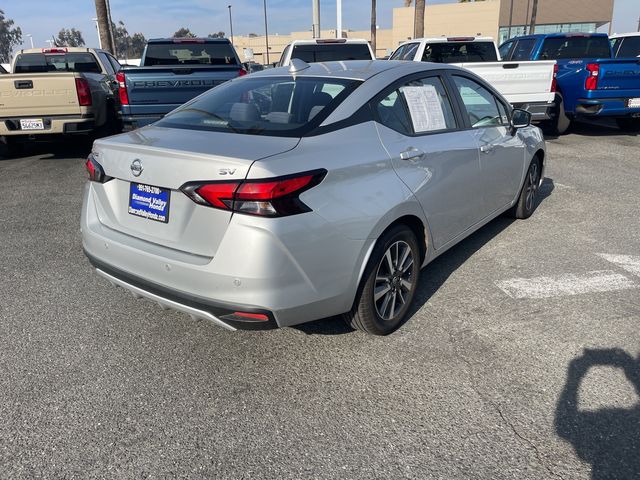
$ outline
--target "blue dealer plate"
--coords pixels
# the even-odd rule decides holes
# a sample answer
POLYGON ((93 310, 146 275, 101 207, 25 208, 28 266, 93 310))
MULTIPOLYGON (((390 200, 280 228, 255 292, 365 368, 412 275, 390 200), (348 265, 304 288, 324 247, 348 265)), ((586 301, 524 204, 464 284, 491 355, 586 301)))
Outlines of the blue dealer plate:
POLYGON ((137 216, 165 223, 168 223, 169 218, 170 190, 168 189, 132 182, 130 185, 130 193, 129 198, 128 213, 137 216))

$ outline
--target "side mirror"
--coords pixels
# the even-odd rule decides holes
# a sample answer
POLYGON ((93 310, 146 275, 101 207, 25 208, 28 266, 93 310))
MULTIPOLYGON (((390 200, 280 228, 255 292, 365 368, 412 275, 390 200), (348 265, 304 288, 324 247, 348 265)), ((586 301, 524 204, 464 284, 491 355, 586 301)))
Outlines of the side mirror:
POLYGON ((526 110, 520 109, 513 109, 511 117, 511 127, 514 132, 518 129, 527 127, 531 124, 532 114, 526 110))

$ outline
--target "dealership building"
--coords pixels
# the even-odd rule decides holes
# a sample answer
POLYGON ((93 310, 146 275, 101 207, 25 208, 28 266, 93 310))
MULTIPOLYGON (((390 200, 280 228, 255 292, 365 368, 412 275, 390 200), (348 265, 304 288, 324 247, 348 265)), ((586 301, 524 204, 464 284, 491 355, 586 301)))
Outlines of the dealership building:
MULTIPOLYGON (((473 36, 477 35, 490 36, 501 42, 512 36, 528 33, 532 10, 533 0, 486 0, 472 2, 437 4, 426 4, 424 36, 473 36)), ((539 0, 538 4, 535 33, 568 32, 594 32, 598 29, 606 31, 612 20, 614 0, 539 0)), ((377 30, 376 43, 376 56, 381 57, 388 55, 397 45, 414 37, 415 13, 414 6, 393 8, 392 28, 377 30)), ((267 63, 265 36, 236 36, 233 40, 241 59, 248 60, 252 58, 259 63, 267 63)), ((284 35, 269 35, 269 62, 278 61, 285 46, 293 40, 312 38, 311 29, 284 35)), ((366 30, 362 31, 344 30, 343 37, 370 39, 370 32, 366 30)), ((334 38, 336 34, 335 30, 322 30, 322 38, 334 38)))

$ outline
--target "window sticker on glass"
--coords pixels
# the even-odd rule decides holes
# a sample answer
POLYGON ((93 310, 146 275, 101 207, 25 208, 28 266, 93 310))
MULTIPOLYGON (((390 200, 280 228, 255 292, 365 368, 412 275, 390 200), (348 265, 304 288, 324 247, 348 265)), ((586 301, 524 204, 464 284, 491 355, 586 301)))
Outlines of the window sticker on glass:
POLYGON ((415 133, 447 129, 444 113, 442 107, 436 88, 432 85, 423 85, 421 86, 407 86, 402 89, 409 109, 415 133))

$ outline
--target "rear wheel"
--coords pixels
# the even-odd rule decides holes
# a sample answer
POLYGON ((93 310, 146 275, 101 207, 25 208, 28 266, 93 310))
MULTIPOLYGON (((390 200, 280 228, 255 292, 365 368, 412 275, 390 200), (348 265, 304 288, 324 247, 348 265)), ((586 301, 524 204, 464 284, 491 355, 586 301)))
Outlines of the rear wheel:
POLYGON ((344 315, 346 322, 352 327, 374 335, 386 335, 392 333, 403 323, 414 298, 420 271, 421 255, 416 236, 406 225, 398 225, 387 232, 381 237, 373 251, 360 285, 354 306, 351 311, 344 315))
POLYGON ((631 132, 640 132, 640 118, 624 117, 626 118, 616 118, 616 122, 619 128, 624 131, 631 132))
POLYGON ((541 165, 538 158, 534 157, 527 172, 524 183, 517 201, 510 211, 511 216, 520 219, 525 219, 530 217, 533 213, 537 205, 537 197, 539 189, 541 172, 541 165))
POLYGON ((555 101, 553 115, 552 119, 542 122, 541 125, 544 131, 550 135, 557 136, 567 133, 572 124, 572 120, 566 114, 562 97, 558 96, 555 101))

